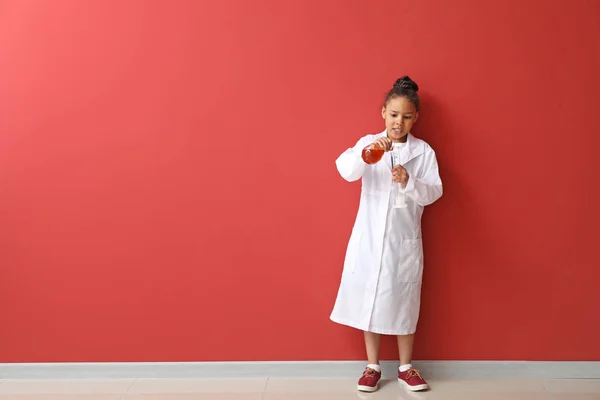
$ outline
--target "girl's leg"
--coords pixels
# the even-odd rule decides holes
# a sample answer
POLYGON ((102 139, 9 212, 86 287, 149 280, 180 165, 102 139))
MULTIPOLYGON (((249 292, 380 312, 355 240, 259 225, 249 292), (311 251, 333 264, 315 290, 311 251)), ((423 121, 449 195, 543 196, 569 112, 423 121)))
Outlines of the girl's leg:
POLYGON ((414 341, 414 334, 409 335, 398 335, 397 339, 399 354, 400 364, 401 366, 411 364, 414 341))
POLYGON ((368 362, 367 366, 358 382, 358 390, 362 392, 373 392, 377 390, 379 382, 381 378, 381 368, 379 364, 379 359, 381 335, 374 333, 365 331, 364 333, 368 362))
POLYGON ((419 371, 413 368, 411 364, 412 360, 412 355, 414 340, 414 334, 409 335, 398 335, 397 338, 400 360, 400 366, 398 376, 400 381, 404 382, 410 391, 419 391, 428 389, 428 385, 421 375, 419 371))
POLYGON ((366 349, 369 364, 379 365, 379 357, 380 351, 381 335, 371 332, 365 332, 364 333, 366 349))

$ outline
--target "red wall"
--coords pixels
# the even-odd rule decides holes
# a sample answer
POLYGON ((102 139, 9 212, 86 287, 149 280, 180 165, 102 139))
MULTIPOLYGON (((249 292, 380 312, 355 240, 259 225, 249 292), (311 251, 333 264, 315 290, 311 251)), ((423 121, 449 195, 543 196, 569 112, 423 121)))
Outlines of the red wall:
MULTIPOLYGON (((364 359, 362 334, 329 321, 340 277, 345 248, 357 208, 360 185, 342 181, 333 160, 362 135, 384 129, 379 111, 384 94, 397 77, 407 73, 422 87, 423 111, 415 133, 436 148, 445 186, 445 197, 425 211, 426 269, 416 359, 600 360, 598 226, 598 109, 600 89, 600 3, 592 0, 483 2, 477 1, 292 1, 5 0, 0 7, 0 362, 93 361, 327 360, 364 359)), ((384 358, 397 358, 393 340, 384 341, 384 358)))

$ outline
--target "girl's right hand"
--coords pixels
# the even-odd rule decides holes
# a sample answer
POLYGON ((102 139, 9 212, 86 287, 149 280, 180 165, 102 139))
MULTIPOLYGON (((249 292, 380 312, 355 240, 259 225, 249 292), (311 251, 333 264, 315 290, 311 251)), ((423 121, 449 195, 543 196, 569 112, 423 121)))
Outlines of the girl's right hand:
POLYGON ((378 145, 386 151, 386 152, 392 150, 392 142, 389 138, 385 137, 383 137, 378 139, 372 144, 376 144, 378 145))

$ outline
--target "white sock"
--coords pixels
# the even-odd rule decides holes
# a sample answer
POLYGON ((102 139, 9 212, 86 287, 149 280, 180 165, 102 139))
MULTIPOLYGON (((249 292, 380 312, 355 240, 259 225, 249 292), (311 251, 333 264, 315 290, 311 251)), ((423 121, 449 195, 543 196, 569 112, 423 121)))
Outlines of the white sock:
POLYGON ((374 370, 379 373, 381 372, 381 368, 380 365, 376 364, 369 364, 368 363, 367 368, 370 368, 374 370))
POLYGON ((400 365, 399 370, 401 372, 405 372, 412 368, 412 364, 403 364, 405 365, 400 365))

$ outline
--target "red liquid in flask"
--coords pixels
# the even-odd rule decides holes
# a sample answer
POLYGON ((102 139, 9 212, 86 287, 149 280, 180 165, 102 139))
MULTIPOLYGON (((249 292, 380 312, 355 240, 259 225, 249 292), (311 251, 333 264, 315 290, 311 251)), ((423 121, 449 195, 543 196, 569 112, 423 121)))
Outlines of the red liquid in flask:
POLYGON ((385 152, 385 150, 378 146, 370 145, 363 149, 362 154, 362 158, 366 164, 375 164, 381 160, 385 152))

